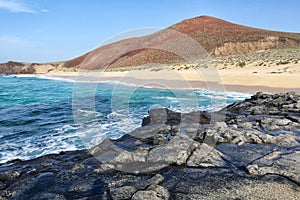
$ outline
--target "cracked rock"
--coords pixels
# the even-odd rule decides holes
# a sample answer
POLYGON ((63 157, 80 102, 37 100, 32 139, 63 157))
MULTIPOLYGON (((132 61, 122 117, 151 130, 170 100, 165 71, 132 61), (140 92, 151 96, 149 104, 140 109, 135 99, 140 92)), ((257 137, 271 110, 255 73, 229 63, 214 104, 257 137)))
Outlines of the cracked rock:
POLYGON ((294 181, 300 185, 300 151, 299 149, 297 150, 290 150, 290 152, 279 152, 277 151, 263 157, 251 164, 247 166, 247 169, 250 174, 255 175, 260 175, 273 174, 283 176, 288 178, 294 181))
POLYGON ((139 191, 135 193, 132 197, 132 200, 168 200, 170 196, 168 190, 161 186, 157 185, 152 185, 148 187, 147 190, 139 191))
POLYGON ((192 167, 213 167, 225 165, 222 159, 222 154, 213 147, 210 146, 204 143, 203 143, 194 150, 192 154, 189 158, 187 162, 187 166, 192 167))

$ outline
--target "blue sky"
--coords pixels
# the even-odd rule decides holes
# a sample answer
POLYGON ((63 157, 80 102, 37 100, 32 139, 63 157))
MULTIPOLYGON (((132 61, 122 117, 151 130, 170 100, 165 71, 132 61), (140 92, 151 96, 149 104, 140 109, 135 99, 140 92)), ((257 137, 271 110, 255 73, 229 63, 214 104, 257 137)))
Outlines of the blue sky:
POLYGON ((300 32, 300 11, 299 13, 300 4, 298 0, 287 0, 283 1, 269 0, 185 0, 153 0, 149 1, 135 0, 104 1, 96 0, 0 0, 0 23, 1 27, 0 36, 0 62, 5 62, 11 60, 29 62, 40 62, 57 61, 70 59, 83 54, 97 47, 104 41, 119 33, 134 29, 148 27, 155 27, 164 28, 183 20, 189 18, 202 15, 208 15, 220 18, 236 23, 254 27, 291 32, 300 32))

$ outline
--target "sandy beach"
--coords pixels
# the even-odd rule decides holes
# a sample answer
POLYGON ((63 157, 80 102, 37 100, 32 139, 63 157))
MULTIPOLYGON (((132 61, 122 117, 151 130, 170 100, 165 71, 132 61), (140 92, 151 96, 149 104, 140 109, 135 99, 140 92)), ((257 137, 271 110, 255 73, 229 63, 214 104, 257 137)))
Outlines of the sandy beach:
POLYGON ((224 90, 240 92, 247 92, 254 93, 258 91, 273 92, 300 91, 300 66, 296 64, 268 67, 258 67, 253 65, 249 65, 243 68, 232 66, 217 65, 217 67, 203 68, 191 68, 184 70, 178 70, 182 66, 166 66, 162 68, 155 68, 151 67, 148 69, 140 69, 121 71, 84 71, 78 70, 74 72, 66 70, 57 70, 46 73, 41 72, 35 76, 71 80, 73 81, 88 82, 116 81, 128 84, 133 84, 139 86, 145 86, 165 88, 191 89, 196 88, 202 88, 214 90, 224 90))

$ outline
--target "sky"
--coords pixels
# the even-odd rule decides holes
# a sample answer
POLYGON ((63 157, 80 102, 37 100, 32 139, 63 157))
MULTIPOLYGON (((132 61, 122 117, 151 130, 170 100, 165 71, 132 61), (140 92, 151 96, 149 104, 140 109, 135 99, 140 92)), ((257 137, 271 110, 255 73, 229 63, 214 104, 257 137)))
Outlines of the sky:
POLYGON ((299 13, 300 4, 299 0, 214 0, 140 0, 112 0, 108 1, 92 0, 0 0, 0 62, 6 62, 11 60, 22 62, 51 62, 72 59, 100 46, 105 41, 123 32, 148 27, 164 28, 188 18, 204 15, 214 16, 235 23, 253 27, 290 32, 300 32, 300 11, 299 13))

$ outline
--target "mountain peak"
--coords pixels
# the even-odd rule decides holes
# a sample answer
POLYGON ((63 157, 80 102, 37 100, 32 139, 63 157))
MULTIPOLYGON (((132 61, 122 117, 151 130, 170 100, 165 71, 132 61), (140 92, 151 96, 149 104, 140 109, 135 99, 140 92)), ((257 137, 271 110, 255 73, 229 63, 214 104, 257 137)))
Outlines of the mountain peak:
POLYGON ((231 28, 238 26, 239 25, 220 19, 215 17, 203 15, 204 16, 198 16, 193 18, 187 19, 175 24, 168 28, 181 32, 182 33, 188 34, 192 32, 199 31, 209 31, 214 30, 218 31, 218 29, 231 28))
POLYGON ((219 18, 212 16, 204 15, 200 15, 202 16, 197 16, 192 18, 183 20, 182 22, 187 21, 197 21, 201 22, 199 21, 210 23, 231 23, 229 22, 228 22, 219 18))

